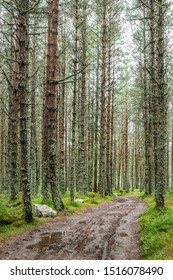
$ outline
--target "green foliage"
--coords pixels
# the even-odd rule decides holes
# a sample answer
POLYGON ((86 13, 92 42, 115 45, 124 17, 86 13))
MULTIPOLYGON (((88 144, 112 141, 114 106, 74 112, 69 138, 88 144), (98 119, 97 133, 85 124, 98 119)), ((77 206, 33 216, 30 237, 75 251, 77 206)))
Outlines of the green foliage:
POLYGON ((144 195, 143 192, 142 193, 139 189, 129 190, 127 193, 122 187, 120 190, 116 190, 116 195, 121 196, 129 196, 133 195, 141 197, 144 195))
POLYGON ((162 211, 155 208, 155 203, 154 198, 150 196, 150 197, 146 195, 143 200, 147 203, 149 207, 145 213, 141 216, 140 220, 141 228, 141 232, 142 250, 144 259, 163 260, 173 259, 173 210, 168 200, 166 200, 166 205, 162 211))
POLYGON ((100 198, 100 195, 98 193, 92 192, 88 192, 88 195, 86 195, 90 198, 94 198, 97 199, 95 198, 100 198))

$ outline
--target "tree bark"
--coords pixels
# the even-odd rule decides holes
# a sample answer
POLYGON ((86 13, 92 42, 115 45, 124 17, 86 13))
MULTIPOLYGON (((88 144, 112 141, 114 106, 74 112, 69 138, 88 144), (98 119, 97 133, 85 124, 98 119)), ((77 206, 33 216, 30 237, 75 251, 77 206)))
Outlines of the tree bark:
POLYGON ((32 221, 32 212, 31 199, 29 183, 28 176, 28 135, 27 131, 28 115, 28 94, 27 90, 28 86, 28 63, 29 41, 28 29, 29 19, 29 0, 25 0, 20 3, 18 9, 19 15, 18 13, 19 43, 19 80, 18 89, 19 93, 20 115, 20 135, 21 157, 21 176, 22 192, 24 209, 25 219, 28 223, 32 221))
POLYGON ((47 60, 46 87, 46 103, 47 119, 45 119, 46 123, 45 130, 47 130, 47 157, 48 165, 46 177, 47 180, 46 185, 50 187, 53 204, 55 209, 60 210, 64 207, 60 195, 60 191, 58 183, 57 174, 57 155, 56 132, 56 84, 55 82, 57 77, 56 72, 57 69, 55 63, 57 56, 57 51, 58 29, 58 16, 59 0, 53 0, 49 1, 48 0, 49 15, 48 38, 47 60))
POLYGON ((158 84, 157 103, 158 107, 157 118, 157 142, 156 149, 157 165, 155 193, 156 203, 156 207, 162 209, 164 205, 164 194, 166 186, 166 156, 167 134, 167 94, 165 88, 166 84, 165 83, 165 71, 164 58, 165 54, 164 41, 164 17, 165 13, 164 8, 165 0, 157 0, 158 9, 157 32, 158 41, 157 42, 157 52, 158 50, 157 58, 158 62, 157 77, 158 84))
POLYGON ((75 182, 74 178, 75 174, 75 148, 76 138, 75 140, 76 132, 76 104, 77 86, 77 75, 76 75, 78 67, 78 21, 79 17, 78 10, 79 1, 77 0, 75 0, 75 36, 74 55, 74 86, 73 93, 72 112, 72 127, 71 146, 71 153, 70 158, 71 156, 70 165, 70 174, 71 178, 70 183, 70 199, 72 203, 74 200, 74 195, 75 185, 74 187, 75 182))
POLYGON ((102 72, 101 93, 101 111, 100 130, 101 128, 100 137, 100 160, 99 181, 99 193, 104 196, 106 193, 107 188, 106 171, 106 96, 105 98, 106 92, 106 61, 107 41, 106 34, 107 30, 106 19, 106 0, 103 0, 102 5, 103 5, 102 32, 102 72))

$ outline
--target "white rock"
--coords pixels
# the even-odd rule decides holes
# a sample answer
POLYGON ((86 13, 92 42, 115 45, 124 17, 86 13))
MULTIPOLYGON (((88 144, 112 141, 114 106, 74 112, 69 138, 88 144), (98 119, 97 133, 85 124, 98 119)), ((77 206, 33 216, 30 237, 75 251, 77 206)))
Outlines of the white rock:
POLYGON ((75 202, 84 203, 84 200, 82 199, 78 199, 74 200, 75 202))
POLYGON ((34 204, 33 207, 33 212, 34 216, 41 217, 56 217, 57 215, 57 211, 54 210, 50 207, 46 205, 34 204))

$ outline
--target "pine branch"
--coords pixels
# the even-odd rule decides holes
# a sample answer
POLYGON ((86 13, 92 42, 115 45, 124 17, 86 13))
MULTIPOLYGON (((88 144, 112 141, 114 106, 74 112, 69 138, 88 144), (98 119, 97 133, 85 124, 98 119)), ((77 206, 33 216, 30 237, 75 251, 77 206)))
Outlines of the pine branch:
POLYGON ((65 79, 58 80, 60 81, 55 81, 56 84, 58 84, 70 78, 80 74, 81 73, 91 64, 89 62, 89 64, 84 67, 84 68, 69 76, 64 78, 65 79))

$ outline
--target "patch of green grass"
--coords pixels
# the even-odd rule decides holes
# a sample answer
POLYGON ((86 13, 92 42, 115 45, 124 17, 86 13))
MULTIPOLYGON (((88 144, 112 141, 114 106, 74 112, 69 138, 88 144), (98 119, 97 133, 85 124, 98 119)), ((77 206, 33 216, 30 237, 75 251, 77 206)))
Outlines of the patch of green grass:
POLYGON ((0 243, 5 241, 8 240, 15 235, 17 235, 33 229, 38 227, 41 223, 45 222, 45 219, 41 218, 34 218, 33 222, 28 224, 24 220, 17 220, 11 224, 7 225, 0 226, 0 243))
POLYGON ((131 195, 139 196, 139 197, 143 195, 144 193, 140 191, 140 190, 136 188, 133 190, 130 189, 127 193, 123 188, 120 188, 120 190, 116 190, 116 195, 121 196, 133 196, 131 195))
POLYGON ((26 224, 24 220, 23 208, 22 203, 22 198, 20 193, 18 197, 15 201, 10 201, 9 197, 5 196, 7 195, 0 194, 0 242, 4 241, 8 239, 14 234, 25 232, 25 231, 37 226, 39 221, 36 219, 30 224, 26 224))
POLYGON ((90 206, 94 206, 100 204, 101 202, 108 201, 112 201, 113 196, 108 196, 102 197, 100 194, 92 192, 89 192, 87 196, 82 196, 77 193, 75 195, 75 200, 77 199, 81 199, 84 201, 83 203, 79 202, 70 202, 69 195, 68 197, 63 195, 62 197, 65 208, 65 210, 60 213, 60 215, 64 215, 65 214, 79 212, 86 209, 86 208, 90 206))
POLYGON ((172 208, 173 202, 173 198, 166 196, 165 206, 162 211, 155 208, 155 204, 154 197, 146 195, 143 199, 148 206, 148 209, 141 215, 140 220, 141 229, 140 236, 142 243, 142 247, 143 259, 152 260, 173 260, 173 206, 172 208))

